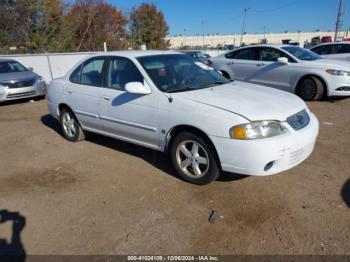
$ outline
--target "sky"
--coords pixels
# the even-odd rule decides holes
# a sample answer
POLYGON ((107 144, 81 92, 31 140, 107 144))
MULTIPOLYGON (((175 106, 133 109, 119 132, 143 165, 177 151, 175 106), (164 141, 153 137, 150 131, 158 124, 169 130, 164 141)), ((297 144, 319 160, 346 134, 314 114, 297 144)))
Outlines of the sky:
MULTIPOLYGON (((136 6, 143 2, 153 3, 162 11, 169 26, 169 31, 170 35, 182 34, 191 35, 202 34, 204 29, 204 34, 212 34, 216 33, 225 34, 240 34, 242 28, 244 8, 248 8, 246 23, 246 33, 263 33, 265 27, 266 33, 277 33, 286 31, 293 32, 300 30, 305 32, 314 31, 318 29, 326 31, 330 30, 334 31, 339 2, 339 0, 145 0, 106 0, 123 11, 130 11, 132 7, 136 6)), ((346 11, 343 17, 343 29, 350 29, 350 0, 344 0, 345 9, 346 11)))

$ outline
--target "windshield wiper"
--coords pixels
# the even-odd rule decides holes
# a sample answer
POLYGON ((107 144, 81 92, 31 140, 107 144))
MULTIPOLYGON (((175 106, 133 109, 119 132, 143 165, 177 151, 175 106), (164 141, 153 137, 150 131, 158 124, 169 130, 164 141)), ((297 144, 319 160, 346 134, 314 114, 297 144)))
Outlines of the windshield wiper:
POLYGON ((174 93, 178 92, 189 91, 194 90, 194 88, 192 88, 189 86, 184 86, 182 87, 174 89, 176 88, 172 89, 174 90, 165 91, 168 93, 174 93))

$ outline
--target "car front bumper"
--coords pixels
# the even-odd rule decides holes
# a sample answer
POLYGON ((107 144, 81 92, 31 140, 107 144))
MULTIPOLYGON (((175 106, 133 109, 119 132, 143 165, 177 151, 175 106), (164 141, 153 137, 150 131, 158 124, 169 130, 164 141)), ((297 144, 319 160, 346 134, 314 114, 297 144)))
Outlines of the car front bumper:
POLYGON ((254 140, 239 140, 227 138, 215 137, 210 137, 216 148, 220 159, 222 170, 228 172, 247 175, 262 176, 272 175, 289 169, 303 162, 313 151, 319 129, 319 124, 317 118, 310 112, 310 122, 307 127, 297 131, 293 130, 289 125, 285 123, 290 131, 286 134, 270 138, 254 140))
POLYGON ((328 82, 328 96, 350 96, 350 77, 348 76, 330 76, 328 82))
POLYGON ((0 102, 25 98, 29 98, 39 96, 44 96, 46 93, 46 86, 44 83, 39 85, 37 84, 32 86, 19 88, 10 88, 2 86, 0 86, 0 102))

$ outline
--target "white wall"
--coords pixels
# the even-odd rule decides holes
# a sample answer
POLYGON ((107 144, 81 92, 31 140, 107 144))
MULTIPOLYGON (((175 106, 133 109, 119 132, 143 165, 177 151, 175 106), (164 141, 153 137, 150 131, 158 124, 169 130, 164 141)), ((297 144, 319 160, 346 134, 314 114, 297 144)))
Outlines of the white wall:
POLYGON ((63 77, 74 65, 87 56, 94 53, 84 52, 86 53, 76 53, 46 54, 26 55, 28 54, 18 55, 1 55, 0 59, 5 58, 13 59, 18 61, 27 67, 33 68, 33 71, 41 76, 45 79, 46 83, 50 83, 52 79, 63 77))

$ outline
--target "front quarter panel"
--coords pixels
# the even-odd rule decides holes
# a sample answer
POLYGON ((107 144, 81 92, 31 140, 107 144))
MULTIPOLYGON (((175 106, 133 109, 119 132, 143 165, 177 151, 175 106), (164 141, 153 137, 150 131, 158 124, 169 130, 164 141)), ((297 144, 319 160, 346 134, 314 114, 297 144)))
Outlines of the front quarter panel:
POLYGON ((223 110, 215 107, 185 99, 175 94, 171 94, 171 99, 169 99, 165 96, 161 96, 159 103, 160 126, 161 134, 161 145, 164 150, 167 142, 167 137, 170 131, 175 127, 181 125, 185 125, 197 128, 203 132, 208 136, 222 137, 227 138, 229 137, 229 131, 231 127, 240 124, 249 122, 246 118, 228 111, 223 110))

